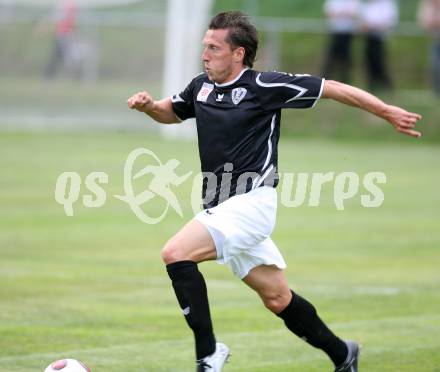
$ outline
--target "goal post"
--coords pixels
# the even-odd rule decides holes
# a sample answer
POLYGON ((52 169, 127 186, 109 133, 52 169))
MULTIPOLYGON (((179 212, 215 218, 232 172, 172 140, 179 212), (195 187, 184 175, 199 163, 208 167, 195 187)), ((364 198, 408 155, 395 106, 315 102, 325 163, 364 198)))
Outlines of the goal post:
MULTIPOLYGON (((202 39, 208 23, 213 0, 168 0, 167 17, 164 58, 163 96, 167 97, 180 92, 190 81, 197 74, 202 71, 201 62, 201 55, 202 39)), ((161 132, 163 136, 171 138, 192 138, 196 135, 195 120, 189 120, 182 125, 176 126, 171 125, 161 126, 161 132)))

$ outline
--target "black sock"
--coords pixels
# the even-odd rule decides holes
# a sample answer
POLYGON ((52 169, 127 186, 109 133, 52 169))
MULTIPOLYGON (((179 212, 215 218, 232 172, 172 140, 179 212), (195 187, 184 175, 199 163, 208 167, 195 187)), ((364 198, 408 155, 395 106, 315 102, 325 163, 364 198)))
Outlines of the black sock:
POLYGON ((343 341, 333 334, 319 317, 313 305, 298 295, 292 292, 293 297, 290 303, 278 316, 283 319, 288 329, 301 338, 313 346, 322 350, 327 354, 336 366, 344 362, 348 353, 347 345, 343 341))
POLYGON ((207 288, 203 276, 199 271, 195 262, 191 261, 179 261, 166 266, 170 278, 178 301, 189 327, 193 330, 195 339, 196 357, 199 360, 215 352, 216 343, 211 320, 207 292, 207 288))

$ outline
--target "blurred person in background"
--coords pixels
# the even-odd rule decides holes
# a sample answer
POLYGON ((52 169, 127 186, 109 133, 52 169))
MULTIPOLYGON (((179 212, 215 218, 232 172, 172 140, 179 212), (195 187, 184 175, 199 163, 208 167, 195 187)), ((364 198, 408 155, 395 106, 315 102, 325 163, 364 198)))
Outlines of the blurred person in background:
POLYGON ((392 28, 397 24, 398 18, 398 7, 395 0, 364 0, 361 9, 361 21, 362 29, 365 33, 365 57, 367 82, 369 90, 373 91, 388 90, 392 89, 392 81, 389 72, 387 57, 387 37, 392 28))
POLYGON ((55 31, 55 35, 53 51, 45 72, 45 76, 49 79, 54 78, 61 67, 68 65, 72 56, 73 40, 77 15, 77 8, 75 0, 63 0, 58 2, 58 4, 54 13, 55 31))
POLYGON ((359 0, 326 0, 324 7, 324 12, 328 19, 329 31, 329 39, 323 69, 323 77, 334 79, 347 83, 350 81, 350 71, 352 66, 351 47, 353 38, 358 28, 358 17, 361 5, 359 0))
POLYGON ((14 0, 0 0, 0 22, 10 19, 13 16, 16 5, 14 0))
POLYGON ((419 24, 433 36, 431 57, 432 85, 435 93, 440 96, 440 0, 422 0, 419 7, 418 18, 419 24))

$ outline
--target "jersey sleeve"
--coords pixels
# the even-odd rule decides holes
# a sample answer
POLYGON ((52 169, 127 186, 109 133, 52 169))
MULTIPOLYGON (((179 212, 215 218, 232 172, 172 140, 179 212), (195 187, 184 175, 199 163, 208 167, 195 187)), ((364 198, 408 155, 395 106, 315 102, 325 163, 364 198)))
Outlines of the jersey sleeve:
POLYGON ((195 83, 194 78, 189 85, 180 93, 172 96, 172 104, 173 110, 176 116, 182 121, 191 118, 195 117, 194 102, 194 89, 195 83))
POLYGON ((261 72, 256 77, 256 84, 263 108, 270 110, 272 109, 293 108, 306 108, 313 107, 317 100, 321 97, 324 84, 324 79, 319 77, 303 74, 291 74, 276 72, 261 72))

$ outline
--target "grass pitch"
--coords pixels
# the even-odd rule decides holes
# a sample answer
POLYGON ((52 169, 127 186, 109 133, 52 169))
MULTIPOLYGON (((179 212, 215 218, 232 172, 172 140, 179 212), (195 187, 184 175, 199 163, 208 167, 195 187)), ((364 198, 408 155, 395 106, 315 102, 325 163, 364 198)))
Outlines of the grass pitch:
MULTIPOLYGON (((112 196, 123 192, 123 166, 128 153, 136 147, 145 147, 154 151, 164 162, 172 157, 180 160, 179 174, 198 169, 197 144, 166 142, 146 134, 72 134, 34 133, 1 133, 0 140, 0 358, 0 372, 40 372, 53 360, 65 357, 77 358, 87 363, 93 372, 148 371, 194 371, 192 337, 183 320, 159 255, 161 245, 193 215, 189 205, 190 181, 175 189, 184 211, 184 219, 171 210, 165 220, 156 225, 147 225, 140 222, 126 205, 112 196), (77 171, 83 179, 93 170, 109 173, 106 204, 98 209, 85 208, 79 200, 74 206, 74 217, 68 217, 54 199, 55 180, 63 171, 77 171)), ((278 223, 273 238, 284 254, 289 266, 286 272, 292 287, 315 304, 320 314, 340 337, 358 340, 363 346, 361 371, 433 372, 440 369, 440 276, 439 147, 418 141, 390 144, 284 140, 280 146, 281 172, 300 172, 354 171, 361 175, 371 171, 381 171, 387 175, 387 184, 381 186, 386 197, 381 208, 366 209, 360 206, 360 193, 347 203, 344 211, 335 210, 331 184, 324 187, 321 207, 279 208, 278 223)), ((331 365, 324 354, 308 346, 287 331, 280 320, 264 309, 256 295, 230 273, 226 268, 211 262, 200 265, 206 276, 217 337, 231 347, 233 358, 224 371, 331 371, 331 365)), ((157 214, 164 205, 154 199, 145 210, 157 214)), ((81 197, 89 191, 81 188, 81 197)))

